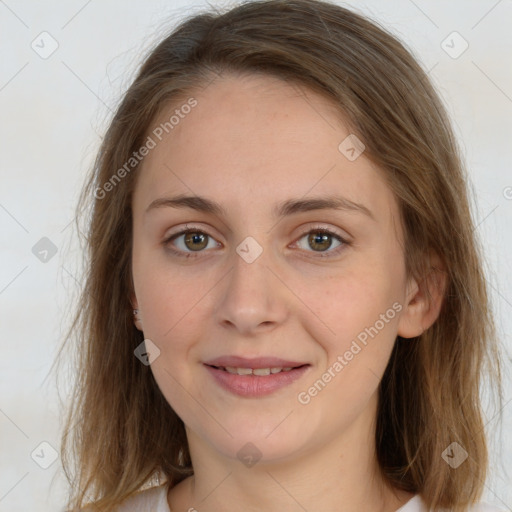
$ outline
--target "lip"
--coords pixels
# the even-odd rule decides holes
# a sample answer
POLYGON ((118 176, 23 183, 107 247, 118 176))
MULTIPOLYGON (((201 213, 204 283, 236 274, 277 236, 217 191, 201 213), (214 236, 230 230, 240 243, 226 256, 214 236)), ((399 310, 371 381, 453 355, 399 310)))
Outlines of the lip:
POLYGON ((309 363, 304 362, 287 360, 276 357, 269 357, 247 358, 236 356, 222 356, 205 362, 203 363, 209 366, 225 367, 252 368, 250 369, 260 368, 269 368, 276 367, 285 368, 290 367, 295 368, 309 363))
POLYGON ((255 398, 269 395, 291 384, 302 377, 310 368, 310 364, 273 357, 265 357, 250 359, 234 356, 224 356, 205 362, 204 366, 219 386, 225 390, 238 396, 255 398), (244 375, 232 374, 220 368, 230 366, 241 368, 253 368, 292 367, 290 371, 277 373, 263 376, 253 375, 244 375))

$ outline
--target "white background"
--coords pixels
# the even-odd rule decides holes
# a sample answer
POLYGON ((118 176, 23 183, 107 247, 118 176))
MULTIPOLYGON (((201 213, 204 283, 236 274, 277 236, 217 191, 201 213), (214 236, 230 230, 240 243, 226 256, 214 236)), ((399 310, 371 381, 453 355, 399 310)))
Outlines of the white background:
MULTIPOLYGON (((50 371, 69 319, 69 303, 80 279, 78 268, 79 253, 72 224, 77 195, 112 110, 130 82, 144 50, 173 28, 179 20, 209 6, 203 1, 122 1, 118 0, 28 1, 0 0, 0 142, 1 146, 0 175, 0 322, 2 338, 0 364, 0 511, 62 511, 66 489, 59 458, 45 470, 30 457, 35 448, 42 461, 52 450, 44 442, 59 450, 62 412, 59 407, 59 394, 66 400, 66 377, 57 384, 54 372, 50 371), (56 51, 44 60, 30 46, 45 30, 59 43, 56 51), (57 254, 44 264, 32 252, 33 246, 45 236, 57 247, 57 254)), ((510 257, 512 250, 512 188, 511 159, 512 69, 512 4, 511 0, 445 1, 408 0, 382 1, 342 2, 377 20, 401 38, 410 47, 430 75, 449 108, 458 137, 462 142, 476 198, 475 215, 489 265, 488 277, 501 338, 510 354, 512 325, 512 277, 510 257), (470 44, 467 50, 455 60, 440 45, 455 30, 470 44)), ((489 412, 488 434, 492 442, 492 476, 486 484, 485 500, 512 511, 512 388, 508 356, 504 362, 506 374, 501 435, 494 412, 489 412)), ((227 2, 210 1, 213 6, 228 6, 227 2)))

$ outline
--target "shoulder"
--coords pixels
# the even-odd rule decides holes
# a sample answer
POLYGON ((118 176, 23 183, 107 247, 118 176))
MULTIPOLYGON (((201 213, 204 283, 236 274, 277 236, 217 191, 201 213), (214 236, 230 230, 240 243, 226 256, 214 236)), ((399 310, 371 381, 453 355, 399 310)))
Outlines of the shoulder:
POLYGON ((146 512, 150 510, 153 512, 170 512, 168 507, 167 496, 168 486, 164 484, 160 486, 148 488, 140 492, 128 499, 121 505, 117 508, 117 512, 146 512))

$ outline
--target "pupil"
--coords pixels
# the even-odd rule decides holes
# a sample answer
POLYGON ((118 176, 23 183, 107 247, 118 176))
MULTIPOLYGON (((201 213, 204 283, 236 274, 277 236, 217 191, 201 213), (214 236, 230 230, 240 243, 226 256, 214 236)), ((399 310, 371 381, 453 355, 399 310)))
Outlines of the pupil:
POLYGON ((207 244, 205 235, 200 233, 188 233, 185 237, 185 243, 189 249, 195 251, 203 249, 207 244), (201 245, 196 244, 197 241, 201 245), (191 244, 189 247, 189 242, 191 244))
POLYGON ((330 235, 326 234, 317 233, 309 236, 309 242, 311 247, 316 250, 319 248, 320 250, 329 248, 332 242, 330 239, 330 235))

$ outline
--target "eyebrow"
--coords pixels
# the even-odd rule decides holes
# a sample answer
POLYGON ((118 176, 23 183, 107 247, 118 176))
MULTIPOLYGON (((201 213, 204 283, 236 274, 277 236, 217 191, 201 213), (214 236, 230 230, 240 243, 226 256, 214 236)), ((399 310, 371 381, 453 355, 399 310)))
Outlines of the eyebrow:
MULTIPOLYGON (((376 219, 372 212, 364 205, 340 196, 326 196, 306 199, 293 199, 287 200, 276 205, 273 209, 273 217, 280 218, 303 212, 318 210, 329 209, 351 211, 362 213, 375 221, 376 219)), ((178 195, 174 197, 165 197, 154 200, 146 209, 146 214, 153 210, 165 207, 178 208, 189 208, 194 210, 219 216, 226 216, 226 211, 220 204, 212 200, 199 196, 178 195)))

